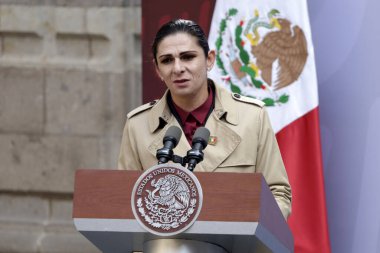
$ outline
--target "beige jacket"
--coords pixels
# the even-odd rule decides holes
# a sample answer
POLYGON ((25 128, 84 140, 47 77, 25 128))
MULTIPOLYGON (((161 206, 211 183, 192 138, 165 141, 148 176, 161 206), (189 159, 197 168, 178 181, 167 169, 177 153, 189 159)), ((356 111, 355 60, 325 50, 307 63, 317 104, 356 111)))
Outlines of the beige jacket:
MULTIPOLYGON (((209 129, 211 136, 216 137, 216 141, 214 145, 209 144, 204 151, 204 160, 196 166, 195 171, 218 172, 237 172, 248 173, 259 172, 263 174, 285 218, 291 213, 291 190, 275 136, 271 127, 269 119, 263 102, 231 93, 224 89, 216 86, 215 107, 208 119, 205 127, 209 129)), ((126 124, 124 129, 118 165, 120 169, 128 169, 143 170, 157 164, 156 151, 163 146, 163 138, 168 128, 173 125, 180 126, 176 119, 171 113, 166 100, 167 91, 161 99, 139 107, 128 114, 126 124)), ((183 135, 174 151, 176 155, 184 156, 191 147, 183 135)))

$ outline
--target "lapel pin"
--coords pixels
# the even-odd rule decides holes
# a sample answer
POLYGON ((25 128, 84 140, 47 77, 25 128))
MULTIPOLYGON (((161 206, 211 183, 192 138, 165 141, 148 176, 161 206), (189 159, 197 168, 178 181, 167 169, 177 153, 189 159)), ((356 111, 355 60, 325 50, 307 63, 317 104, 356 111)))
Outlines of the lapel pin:
POLYGON ((217 141, 217 137, 215 136, 210 136, 209 139, 208 144, 211 145, 216 145, 217 141))

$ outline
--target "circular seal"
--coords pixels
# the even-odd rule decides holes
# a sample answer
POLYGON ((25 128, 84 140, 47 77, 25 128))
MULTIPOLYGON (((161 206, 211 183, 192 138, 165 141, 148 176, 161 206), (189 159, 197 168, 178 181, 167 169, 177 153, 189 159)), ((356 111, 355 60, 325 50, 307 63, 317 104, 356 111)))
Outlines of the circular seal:
POLYGON ((136 219, 143 228, 154 234, 161 236, 170 236, 181 233, 190 227, 194 223, 198 216, 202 206, 203 196, 202 189, 198 180, 193 173, 181 166, 176 164, 161 164, 152 167, 144 172, 135 183, 132 193, 131 202, 133 213, 136 219))

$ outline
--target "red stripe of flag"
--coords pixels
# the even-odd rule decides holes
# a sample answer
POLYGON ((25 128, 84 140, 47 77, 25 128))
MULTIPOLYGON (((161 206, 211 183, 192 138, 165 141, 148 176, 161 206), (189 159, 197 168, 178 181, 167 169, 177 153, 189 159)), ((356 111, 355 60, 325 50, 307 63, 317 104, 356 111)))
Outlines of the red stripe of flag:
POLYGON ((330 253, 330 248, 325 200, 323 169, 320 139, 319 116, 319 111, 318 107, 302 117, 296 120, 277 133, 277 138, 288 175, 292 191, 292 212, 288 222, 293 233, 295 241, 295 253, 330 253))

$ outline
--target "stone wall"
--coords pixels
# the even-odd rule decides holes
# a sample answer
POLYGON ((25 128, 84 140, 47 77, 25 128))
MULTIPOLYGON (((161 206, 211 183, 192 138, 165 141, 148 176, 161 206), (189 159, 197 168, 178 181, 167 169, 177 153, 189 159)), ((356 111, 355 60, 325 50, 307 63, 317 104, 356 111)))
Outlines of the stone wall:
POLYGON ((122 129, 127 111, 141 103, 141 51, 140 47, 141 21, 141 12, 138 1, 105 0, 12 0, 6 1, 0 0, 0 253, 18 252, 23 253, 73 253, 100 252, 75 230, 71 218, 74 175, 76 168, 116 168, 122 129))

